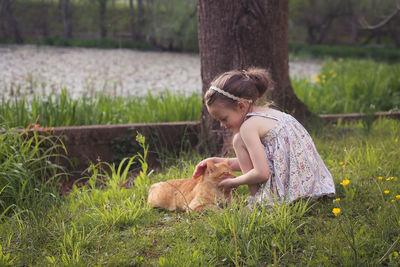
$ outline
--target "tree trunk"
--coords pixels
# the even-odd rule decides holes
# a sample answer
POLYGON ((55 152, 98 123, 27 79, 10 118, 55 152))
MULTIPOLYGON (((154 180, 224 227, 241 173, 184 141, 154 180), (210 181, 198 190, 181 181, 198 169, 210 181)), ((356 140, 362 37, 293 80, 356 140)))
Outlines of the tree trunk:
POLYGON ((397 28, 395 27, 399 24, 391 23, 390 23, 388 28, 389 34, 389 35, 393 41, 395 45, 395 46, 397 49, 400 48, 400 43, 397 32, 398 32, 397 28))
POLYGON ((101 38, 106 38, 107 34, 106 21, 106 10, 107 0, 99 0, 99 6, 100 24, 100 34, 101 38))
POLYGON ((5 14, 3 13, 4 7, 4 2, 2 1, 0 1, 0 38, 8 38, 8 34, 7 30, 5 26, 4 17, 5 19, 5 14))
POLYGON ((117 30, 116 23, 114 23, 118 20, 115 19, 115 0, 111 0, 111 20, 112 30, 112 34, 113 38, 116 38, 117 34, 117 30))
POLYGON ((60 0, 60 8, 62 16, 63 24, 64 28, 63 29, 63 36, 66 38, 72 38, 72 34, 71 17, 71 11, 70 0, 60 0))
POLYGON ((135 18, 135 12, 133 4, 133 0, 129 0, 130 19, 131 36, 132 40, 136 40, 136 35, 135 18))
POLYGON ((4 4, 4 8, 7 19, 8 24, 14 36, 15 42, 21 44, 19 43, 23 43, 23 40, 21 36, 16 18, 15 18, 13 10, 9 0, 3 0, 4 4))
POLYGON ((48 19, 49 7, 47 2, 43 1, 40 3, 41 7, 41 14, 39 22, 41 24, 39 24, 42 31, 42 36, 47 38, 49 35, 48 19))
MULTIPOLYGON (((199 0, 197 5, 198 11, 199 33, 199 46, 201 62, 202 91, 203 95, 208 89, 210 83, 215 76, 226 71, 234 69, 245 69, 251 66, 261 67, 269 70, 276 85, 275 91, 267 92, 268 99, 272 100, 281 108, 287 112, 291 113, 298 119, 304 123, 314 117, 304 104, 296 97, 290 83, 288 65, 288 0, 199 0)), ((226 149, 230 135, 225 130, 221 129, 219 123, 210 117, 204 104, 201 116, 203 138, 206 142, 211 153, 217 153, 221 151, 222 143, 226 149)))
POLYGON ((142 40, 144 39, 143 36, 144 18, 144 8, 143 1, 141 0, 137 0, 138 7, 137 11, 137 23, 136 36, 138 40, 142 40))

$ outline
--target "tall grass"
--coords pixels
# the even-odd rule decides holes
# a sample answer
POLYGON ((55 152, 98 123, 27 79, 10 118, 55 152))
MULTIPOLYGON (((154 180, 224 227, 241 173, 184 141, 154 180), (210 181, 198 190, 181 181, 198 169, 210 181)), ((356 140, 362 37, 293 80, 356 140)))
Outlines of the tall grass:
POLYGON ((325 60, 321 72, 311 80, 294 78, 292 82, 293 87, 296 94, 314 113, 319 114, 344 113, 384 111, 392 110, 400 108, 400 64, 391 64, 378 63, 368 60, 339 59, 338 61, 330 60, 325 60))
POLYGON ((19 98, 7 99, 3 98, 0 104, 0 123, 6 123, 11 127, 24 127, 34 122, 39 114, 40 118, 39 124, 52 127, 61 126, 131 123, 152 122, 191 121, 199 119, 201 107, 201 98, 196 94, 185 96, 177 94, 172 94, 168 91, 154 95, 149 92, 145 97, 126 97, 120 96, 114 97, 97 93, 94 97, 84 96, 74 100, 64 88, 60 95, 52 95, 45 97, 35 95, 30 101, 25 95, 19 98))
POLYGON ((66 151, 62 142, 58 139, 51 136, 40 136, 35 132, 19 132, 14 129, 2 129, 0 133, 0 218, 10 210, 22 211, 26 209, 31 210, 39 203, 43 203, 50 198, 56 198, 57 191, 55 189, 57 182, 60 177, 65 175, 64 168, 57 164, 61 156, 58 153, 62 150, 66 151))
POLYGON ((337 194, 335 199, 322 199, 311 202, 302 201, 270 208, 246 208, 247 188, 240 186, 234 195, 234 201, 222 210, 200 214, 164 211, 150 208, 146 203, 148 189, 151 183, 190 176, 200 157, 194 153, 178 160, 176 164, 158 173, 151 172, 146 163, 147 148, 142 137, 137 138, 144 151, 118 166, 101 163, 89 167, 88 183, 82 187, 74 187, 71 193, 58 204, 38 215, 11 214, 4 217, 0 227, 1 260, 9 264, 38 266, 53 265, 85 266, 90 265, 123 266, 141 265, 146 266, 182 266, 205 265, 216 266, 263 265, 288 266, 292 265, 331 266, 346 266, 369 265, 398 266, 400 247, 400 167, 398 163, 400 156, 400 121, 380 120, 374 122, 369 133, 364 130, 362 122, 328 127, 313 136, 317 147, 335 181, 337 194), (127 172, 129 165, 138 160, 142 165, 142 170, 133 180, 127 172))

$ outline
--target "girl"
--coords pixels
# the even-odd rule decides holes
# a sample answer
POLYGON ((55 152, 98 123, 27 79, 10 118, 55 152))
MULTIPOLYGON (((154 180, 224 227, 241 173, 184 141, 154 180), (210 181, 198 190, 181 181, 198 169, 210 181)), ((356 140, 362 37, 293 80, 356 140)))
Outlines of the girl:
MULTIPOLYGON (((333 179, 318 153, 310 136, 303 126, 294 118, 290 115, 271 108, 269 104, 262 106, 256 106, 257 100, 263 96, 267 90, 272 90, 273 84, 270 75, 265 69, 251 68, 246 71, 230 71, 222 74, 213 81, 204 98, 208 111, 212 117, 220 121, 222 127, 226 127, 234 133, 233 146, 236 156, 227 160, 233 171, 242 171, 242 175, 235 178, 228 178, 218 184, 221 189, 226 190, 247 184, 254 200, 261 204, 269 204, 282 201, 290 202, 305 197, 316 197, 335 194, 335 189, 333 179)), ((202 161, 196 166, 193 176, 195 178, 201 176, 204 172, 208 161, 221 162, 225 158, 211 157, 202 161)))

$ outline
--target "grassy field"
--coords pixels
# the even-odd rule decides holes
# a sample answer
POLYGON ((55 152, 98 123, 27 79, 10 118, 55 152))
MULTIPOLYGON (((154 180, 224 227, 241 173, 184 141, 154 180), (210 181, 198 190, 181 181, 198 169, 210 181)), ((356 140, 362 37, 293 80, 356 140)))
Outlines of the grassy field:
POLYGON ((365 60, 347 59, 339 58, 338 60, 328 59, 324 61, 321 72, 311 80, 294 78, 292 80, 292 85, 297 96, 309 107, 311 111, 317 114, 356 113, 369 113, 379 111, 399 110, 400 106, 400 64, 393 64, 381 63, 371 60, 365 60))
POLYGON ((40 114, 39 124, 52 127, 61 126, 112 124, 154 122, 189 121, 193 121, 199 118, 202 100, 199 95, 194 93, 188 96, 184 96, 177 94, 172 94, 168 91, 158 94, 152 94, 149 92, 146 96, 142 97, 111 96, 98 93, 92 97, 84 96, 74 100, 64 88, 60 95, 52 95, 45 97, 35 95, 31 101, 26 96, 16 97, 13 99, 3 99, 0 103, 0 123, 6 124, 10 127, 18 127, 23 128, 34 122, 40 114))
MULTIPOLYGON (((137 155, 120 164, 126 169, 100 162, 88 168, 88 183, 82 187, 74 187, 70 195, 58 196, 53 190, 56 182, 31 184, 29 175, 21 176, 19 190, 15 200, 7 200, 10 182, 7 177, 20 177, 12 172, 5 172, 6 166, 2 164, 0 173, 2 210, 0 229, 0 265, 67 266, 168 266, 275 265, 347 266, 368 265, 398 266, 400 249, 400 154, 400 122, 392 120, 378 120, 367 130, 362 122, 321 128, 312 133, 317 147, 335 181, 337 192, 336 198, 308 202, 302 201, 289 205, 276 206, 270 209, 246 209, 247 188, 239 187, 235 195, 235 201, 223 210, 198 214, 178 212, 168 212, 150 208, 146 203, 149 184, 170 179, 190 177, 197 162, 205 156, 189 151, 168 167, 158 172, 151 171, 146 162, 147 151, 144 138, 136 139, 144 150, 137 155), (128 189, 125 185, 133 182, 126 171, 132 161, 141 163, 142 170, 128 189), (29 191, 39 191, 43 193, 25 197, 29 191)), ((29 152, 11 143, 15 140, 8 136, 8 146, 13 147, 15 156, 12 165, 19 166, 21 173, 44 169, 43 165, 30 168, 25 163, 29 152)), ((28 162, 40 161, 40 154, 30 156, 28 162)), ((33 145, 39 140, 34 137, 23 139, 33 145)), ((55 165, 45 172, 52 176, 55 165)), ((1 147, 1 155, 6 154, 6 149, 1 147)), ((14 143, 21 143, 17 135, 14 143)), ((6 140, 7 135, 1 134, 2 140, 6 140)))

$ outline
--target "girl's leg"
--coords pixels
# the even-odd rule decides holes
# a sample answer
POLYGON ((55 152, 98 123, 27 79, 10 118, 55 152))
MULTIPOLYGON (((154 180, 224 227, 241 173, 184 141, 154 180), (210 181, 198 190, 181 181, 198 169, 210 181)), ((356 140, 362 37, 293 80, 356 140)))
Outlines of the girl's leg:
MULTIPOLYGON (((246 147, 239 133, 237 133, 233 138, 233 145, 236 155, 238 159, 241 170, 244 174, 253 169, 253 165, 246 147)), ((251 195, 253 195, 254 196, 257 192, 259 188, 259 184, 251 184, 253 185, 248 185, 251 195)))

